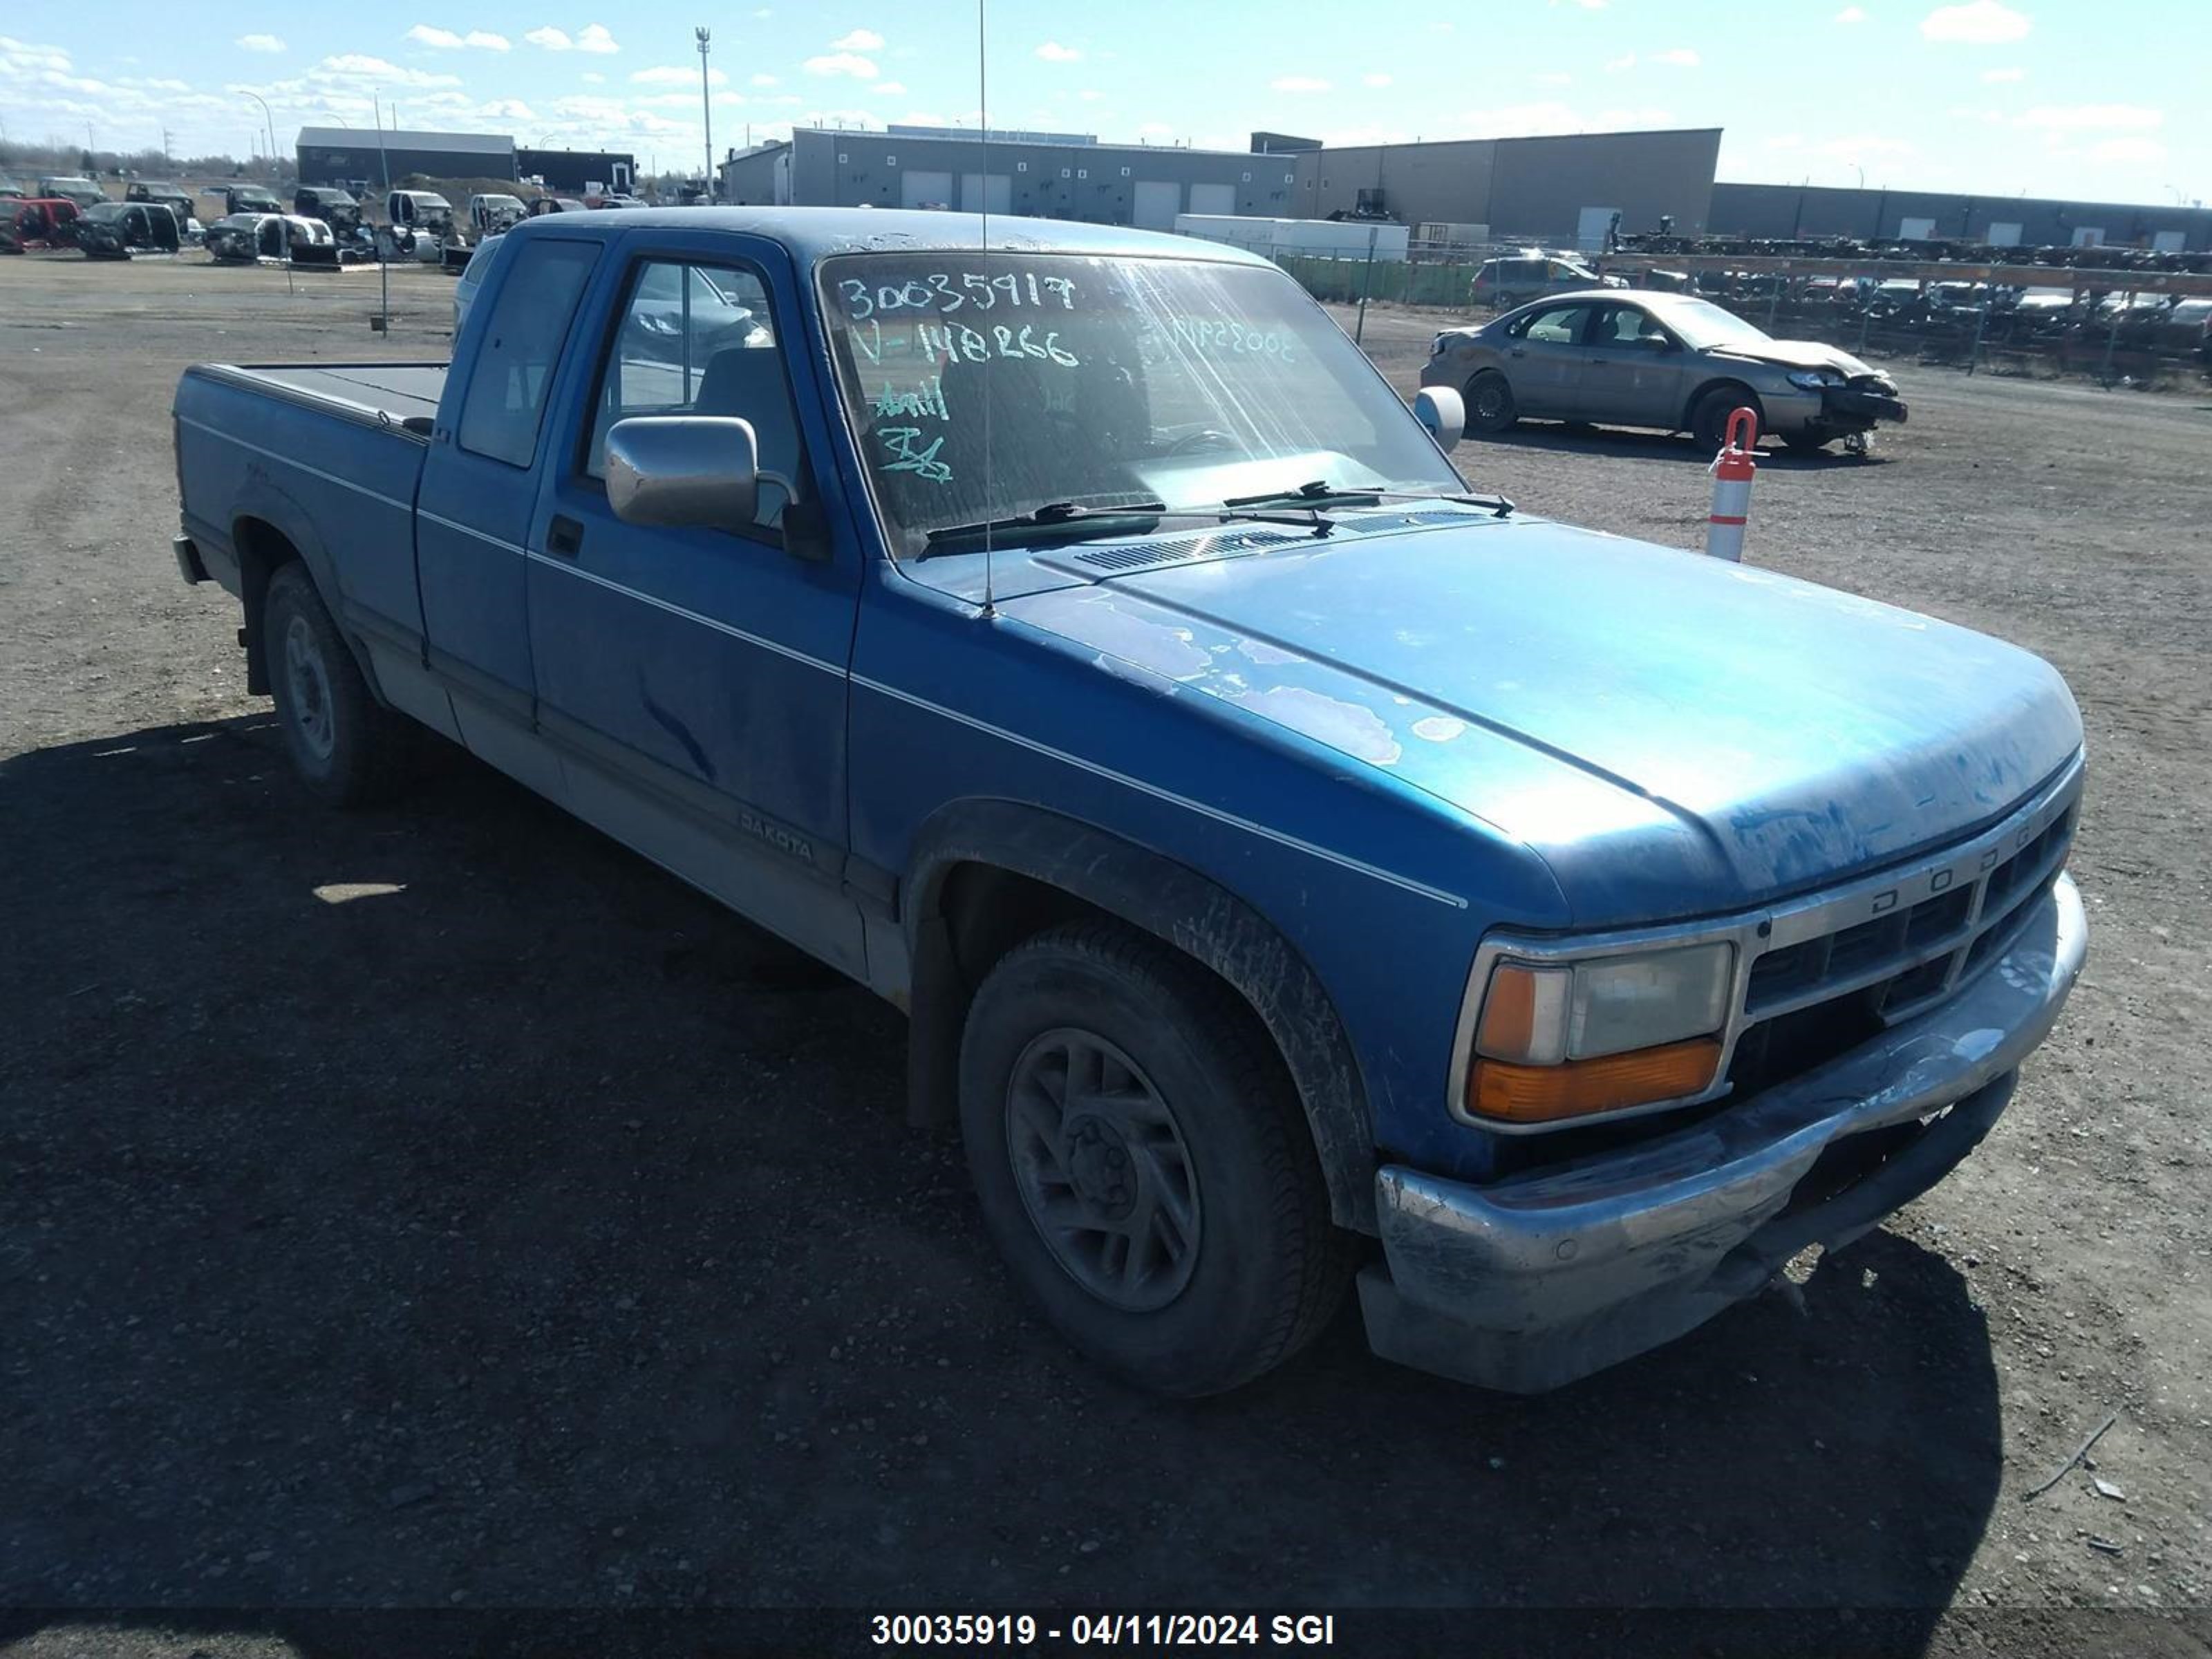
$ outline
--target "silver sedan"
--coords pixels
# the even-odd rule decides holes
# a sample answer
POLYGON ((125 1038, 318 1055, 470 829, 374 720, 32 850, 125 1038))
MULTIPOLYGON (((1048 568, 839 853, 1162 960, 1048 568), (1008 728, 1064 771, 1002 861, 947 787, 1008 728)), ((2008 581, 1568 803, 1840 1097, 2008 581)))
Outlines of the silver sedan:
POLYGON ((1817 342, 1776 340, 1750 323, 1693 295, 1586 290, 1540 300, 1475 327, 1445 331, 1436 337, 1421 384, 1458 390, 1465 399, 1470 431, 1498 434, 1523 416, 1689 431, 1701 447, 1717 449, 1730 411, 1747 405, 1758 414, 1759 431, 1799 451, 1814 451, 1839 438, 1858 450, 1878 422, 1905 421, 1907 410, 1891 378, 1838 348, 1817 342))

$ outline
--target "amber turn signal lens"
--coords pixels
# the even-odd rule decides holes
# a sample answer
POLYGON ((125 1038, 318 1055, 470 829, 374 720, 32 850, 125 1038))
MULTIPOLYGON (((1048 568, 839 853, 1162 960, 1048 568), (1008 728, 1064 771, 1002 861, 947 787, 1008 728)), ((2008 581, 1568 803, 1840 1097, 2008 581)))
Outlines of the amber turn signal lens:
POLYGON ((1477 1115, 1520 1124, 1545 1123, 1703 1092, 1713 1082, 1723 1051, 1720 1041, 1706 1037, 1555 1066, 1527 1066, 1479 1058, 1468 1082, 1468 1109, 1477 1115))

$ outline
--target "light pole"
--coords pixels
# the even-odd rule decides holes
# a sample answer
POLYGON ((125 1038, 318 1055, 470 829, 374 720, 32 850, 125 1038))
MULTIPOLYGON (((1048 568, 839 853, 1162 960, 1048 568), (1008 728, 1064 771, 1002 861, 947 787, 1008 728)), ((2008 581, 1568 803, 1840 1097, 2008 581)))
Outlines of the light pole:
POLYGON ((273 133, 273 118, 264 99, 249 90, 245 94, 259 105, 263 110, 268 141, 268 157, 270 161, 275 181, 281 184, 281 169, 278 166, 273 133))
POLYGON ((710 203, 717 198, 714 162, 711 124, 711 102, 708 62, 711 33, 708 27, 696 27, 695 32, 701 62, 705 169, 703 179, 710 203))

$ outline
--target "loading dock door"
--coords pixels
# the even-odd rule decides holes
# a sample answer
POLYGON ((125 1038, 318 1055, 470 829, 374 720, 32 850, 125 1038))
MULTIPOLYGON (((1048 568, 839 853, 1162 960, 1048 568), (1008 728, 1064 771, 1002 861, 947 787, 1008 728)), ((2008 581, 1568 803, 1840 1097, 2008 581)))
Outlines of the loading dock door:
POLYGON ((1188 210, 1194 214, 1234 216, 1237 212, 1236 186, 1224 183, 1196 183, 1190 186, 1188 210))
POLYGON ((2021 244, 2024 224, 2018 222, 1993 222, 1989 228, 1988 238, 1989 244, 1995 246, 2015 246, 2021 244))
POLYGON ((902 205, 908 208, 950 208, 952 203, 953 186, 951 172, 906 169, 902 172, 902 205))
POLYGON ((1907 240, 1932 240, 1935 234, 1936 221, 1933 217, 1905 216, 1900 219, 1899 239, 1907 240))
POLYGON ((1139 180, 1135 183, 1133 209, 1133 222, 1137 228, 1172 230, 1181 206, 1181 186, 1176 182, 1139 180))
POLYGON ((1011 210, 1011 175, 966 173, 962 175, 961 208, 963 211, 1007 214, 1011 210))
POLYGON ((2154 231, 2153 238, 2153 251, 2156 252, 2180 252, 2185 251, 2186 232, 2182 229, 2154 231))
POLYGON ((1577 240, 1578 250, 1588 252, 1601 252, 1605 250, 1607 235, 1613 222, 1621 214, 1621 210, 1607 207, 1583 207, 1578 213, 1577 240))

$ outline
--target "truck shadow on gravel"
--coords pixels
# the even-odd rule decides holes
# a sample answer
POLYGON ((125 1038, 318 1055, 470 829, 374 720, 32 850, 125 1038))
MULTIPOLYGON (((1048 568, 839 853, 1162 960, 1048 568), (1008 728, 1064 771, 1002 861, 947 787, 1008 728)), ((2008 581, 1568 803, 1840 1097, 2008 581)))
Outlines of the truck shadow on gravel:
MULTIPOLYGON (((1349 1311, 1307 1356, 1234 1397, 1166 1405, 1102 1381, 1018 1305, 973 1217, 957 1146, 902 1125, 903 1027, 896 1014, 499 778, 451 757, 410 802, 356 817, 316 809, 290 781, 270 721, 251 717, 42 750, 4 763, 5 1212, 0 1212, 0 1407, 9 1474, 0 1494, 0 1604, 23 1608, 171 1608, 197 1628, 274 1632, 307 1654, 392 1651, 391 1628, 240 1609, 1068 1606, 1881 1608, 1901 1651, 1917 1651, 1978 1545, 1999 1486, 1999 1407, 1984 1316, 1947 1261, 1887 1233, 1657 1353, 1542 1399, 1490 1396, 1376 1362, 1349 1311)), ((17 1613, 7 1627, 59 1641, 92 1613, 17 1613)))

